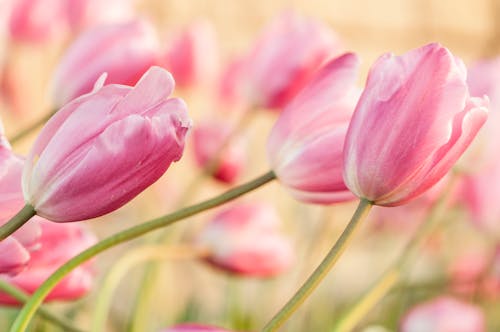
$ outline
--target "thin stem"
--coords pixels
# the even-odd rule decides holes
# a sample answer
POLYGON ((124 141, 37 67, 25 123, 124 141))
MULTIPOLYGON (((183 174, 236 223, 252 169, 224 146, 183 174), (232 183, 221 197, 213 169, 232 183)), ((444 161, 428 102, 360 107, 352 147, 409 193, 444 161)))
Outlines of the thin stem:
POLYGON ((49 112, 39 119, 35 121, 35 122, 23 129, 15 135, 9 139, 9 142, 13 145, 20 141, 27 136, 32 132, 46 123, 57 111, 58 110, 54 110, 50 112, 49 112))
MULTIPOLYGON (((84 332, 78 328, 74 327, 71 322, 66 319, 67 318, 60 317, 48 310, 42 307, 39 307, 37 313, 39 314, 45 319, 50 322, 61 327, 66 331, 71 332, 84 332)), ((24 303, 29 299, 29 295, 24 291, 9 283, 4 280, 0 279, 0 290, 5 293, 22 303, 24 303)))
POLYGON ((300 306, 326 276, 340 257, 353 237, 361 221, 366 217, 372 206, 371 202, 365 199, 361 199, 357 208, 350 221, 336 242, 320 264, 296 293, 287 303, 271 320, 263 329, 262 332, 267 332, 276 331, 300 306))
POLYGON ((117 245, 131 240, 152 231, 172 224, 180 220, 220 205, 237 198, 275 179, 275 173, 270 171, 265 174, 238 187, 232 189, 220 195, 202 202, 176 211, 172 213, 149 221, 120 232, 101 241, 84 251, 67 262, 54 272, 37 290, 21 310, 18 315, 11 328, 10 332, 20 332, 25 331, 32 317, 47 295, 60 280, 78 266, 100 253, 117 245))
POLYGON ((121 257, 109 272, 104 281, 100 289, 98 297, 96 301, 91 329, 92 332, 96 332, 105 331, 105 325, 108 314, 112 296, 119 283, 128 272, 132 268, 145 261, 171 259, 188 259, 197 258, 203 256, 205 252, 192 247, 188 247, 184 246, 174 247, 162 245, 152 245, 148 246, 143 246, 130 251, 121 257))
POLYGON ((416 252, 435 228, 436 224, 441 220, 446 208, 449 195, 453 188, 456 176, 454 174, 439 200, 435 203, 426 219, 417 230, 409 242, 405 246, 401 255, 393 265, 385 271, 383 275, 379 278, 371 288, 360 297, 343 316, 331 332, 340 332, 351 331, 372 308, 400 281, 406 268, 410 262, 410 258, 414 256, 416 252))
POLYGON ((13 233, 22 226, 29 220, 37 214, 34 209, 30 204, 26 204, 22 209, 5 224, 0 227, 0 242, 6 238, 13 233))

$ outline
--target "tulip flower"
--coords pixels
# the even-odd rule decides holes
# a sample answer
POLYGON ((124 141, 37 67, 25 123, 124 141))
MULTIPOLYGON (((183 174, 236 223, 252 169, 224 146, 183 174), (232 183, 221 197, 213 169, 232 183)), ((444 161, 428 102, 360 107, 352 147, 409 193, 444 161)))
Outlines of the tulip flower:
MULTIPOLYGON (((31 294, 35 292, 40 285, 58 268, 68 260, 96 242, 96 238, 81 224, 59 224, 46 221, 40 221, 41 231, 40 248, 31 254, 31 258, 25 270, 15 276, 1 276, 1 278, 31 294)), ((51 292, 46 299, 46 301, 57 300, 75 300, 87 294, 91 289, 93 278, 92 264, 88 263, 78 267, 62 280, 51 292)), ((17 301, 6 294, 0 293, 0 304, 19 305, 17 301)))
POLYGON ((340 43, 338 37, 328 28, 318 21, 300 16, 290 12, 281 15, 267 27, 263 31, 252 49, 247 53, 243 72, 238 83, 239 94, 248 104, 273 109, 280 109, 298 93, 324 61, 338 53, 340 43))
POLYGON ((459 301, 450 297, 439 297, 428 302, 418 305, 409 311, 405 316, 402 321, 399 331, 404 332, 427 332, 431 331, 436 332, 482 332, 486 331, 485 319, 483 314, 479 307, 459 301))
MULTIPOLYGON (((0 123, 0 224, 7 222, 24 205, 24 201, 21 186, 21 177, 24 161, 21 157, 16 156, 11 150, 9 145, 5 138, 2 125, 0 123)), ((41 230, 38 221, 42 219, 37 217, 34 221, 23 226, 10 236, 0 243, 0 274, 4 274, 15 275, 24 269, 29 261, 32 251, 38 249, 41 230)))
POLYGON ((80 35, 69 47, 56 68, 52 84, 53 99, 56 105, 61 106, 75 98, 91 91, 96 80, 106 71, 108 84, 134 85, 149 67, 156 63, 159 50, 159 44, 153 28, 147 21, 137 21, 99 26, 88 30, 80 35))
POLYGON ((167 169, 171 163, 181 158, 186 134, 190 125, 185 103, 177 98, 168 98, 174 87, 174 80, 168 72, 158 67, 153 67, 144 74, 135 87, 116 85, 108 85, 72 101, 55 114, 41 131, 27 158, 23 174, 23 190, 26 203, 32 206, 37 214, 50 220, 60 222, 76 221, 97 217, 119 208, 137 195, 158 179, 167 169))
POLYGON ((206 325, 196 324, 192 323, 188 323, 186 324, 181 324, 165 329, 161 330, 161 332, 231 332, 231 331, 217 327, 206 325))
POLYGON ((185 29, 174 36, 165 55, 165 66, 174 76, 179 87, 191 87, 197 85, 203 85, 208 86, 213 84, 216 79, 219 69, 219 46, 213 26, 206 21, 198 21, 186 27, 185 29))
POLYGON ((246 162, 245 146, 242 140, 237 138, 229 142, 227 146, 223 146, 231 132, 231 127, 223 122, 216 122, 210 123, 208 122, 199 124, 193 128, 193 145, 196 161, 200 167, 206 168, 210 168, 212 162, 215 169, 211 171, 214 178, 222 182, 230 184, 234 182, 241 174, 246 162))
POLYGON ((262 277, 268 277, 277 275, 288 269, 291 265, 293 260, 293 252, 291 244, 288 239, 279 232, 280 219, 272 206, 262 203, 240 203, 223 210, 214 217, 201 232, 196 242, 199 247, 208 251, 206 259, 212 265, 225 271, 245 276, 262 277))
POLYGON ((329 62, 317 72, 310 82, 282 112, 273 128, 267 143, 267 153, 273 170, 279 180, 296 199, 307 202, 326 204, 350 200, 355 198, 345 185, 342 175, 342 161, 343 153, 342 149, 348 125, 355 106, 358 94, 355 85, 357 70, 359 62, 355 54, 346 54, 329 62))
POLYGON ((438 44, 430 44, 399 56, 387 54, 379 58, 371 68, 365 88, 357 105, 348 130, 344 147, 344 179, 347 186, 357 196, 377 205, 390 206, 400 205, 418 196, 438 182, 451 168, 469 145, 486 120, 488 111, 488 98, 470 98, 466 82, 466 70, 464 64, 446 49, 438 44))

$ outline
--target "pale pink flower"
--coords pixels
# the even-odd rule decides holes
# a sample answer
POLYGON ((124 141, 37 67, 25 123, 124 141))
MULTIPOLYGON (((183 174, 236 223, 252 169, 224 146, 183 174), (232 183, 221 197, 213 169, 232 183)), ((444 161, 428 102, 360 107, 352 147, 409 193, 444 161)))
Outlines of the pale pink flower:
POLYGON ((313 19, 303 17, 291 12, 286 12, 278 17, 268 26, 264 30, 253 47, 245 56, 244 70, 238 82, 239 94, 249 105, 274 109, 280 109, 297 94, 323 62, 338 53, 340 48, 340 42, 334 32, 320 22, 313 19))
POLYGON ((220 122, 207 122, 197 124, 193 129, 192 141, 193 143, 193 149, 196 161, 200 167, 212 167, 208 164, 215 162, 217 165, 213 174, 213 177, 218 180, 229 184, 234 183, 236 179, 240 176, 246 163, 246 146, 244 140, 240 137, 234 139, 226 145, 225 143, 232 131, 232 127, 226 123, 220 122), (219 152, 223 148, 222 154, 219 152), (222 146, 224 143, 226 146, 222 146))
POLYGON ((206 260, 214 266, 229 272, 245 276, 264 277, 276 276, 291 267, 294 255, 290 240, 279 232, 280 220, 272 205, 261 203, 240 203, 224 209, 215 216, 205 227, 199 235, 196 243, 200 248, 208 251, 206 260))
MULTIPOLYGON (((14 285, 31 294, 35 292, 40 285, 57 269, 67 261, 95 243, 97 239, 81 224, 59 224, 46 221, 41 221, 41 236, 39 249, 31 253, 31 258, 26 269, 15 276, 2 276, 1 278, 14 285)), ((83 296, 89 292, 91 288, 93 280, 93 272, 91 263, 86 263, 78 267, 68 275, 50 292, 44 301, 59 300, 74 300, 83 296)), ((0 292, 0 304, 19 305, 17 301, 6 294, 0 292)))
MULTIPOLYGON (((12 217, 23 207, 24 201, 21 186, 21 177, 24 161, 21 157, 16 156, 11 150, 9 145, 5 138, 2 126, 0 122, 0 224, 4 224, 12 217)), ((10 236, 0 242, 0 274, 8 274, 13 275, 23 270, 27 264, 31 256, 31 252, 37 248, 39 244, 40 231, 39 221, 42 219, 37 217, 29 223, 24 225, 10 236)))
POLYGON ((267 152, 272 168, 279 180, 292 195, 299 200, 307 202, 326 204, 354 199, 356 197, 346 188, 342 175, 343 145, 348 125, 357 100, 358 93, 355 84, 359 62, 356 56, 348 53, 329 62, 314 76, 306 87, 284 109, 273 128, 267 143, 267 152))
POLYGON ((187 88, 195 86, 203 86, 207 88, 215 83, 219 70, 220 58, 218 41, 214 27, 207 21, 196 21, 174 35, 164 56, 165 60, 165 67, 171 72, 175 79, 178 86, 187 88))
POLYGON ((372 67, 364 90, 357 105, 347 133, 344 149, 344 179, 348 188, 359 197, 370 201, 377 205, 390 206, 400 205, 418 196, 438 182, 451 168, 469 145, 487 118, 488 98, 470 98, 466 82, 466 69, 462 61, 456 58, 445 48, 438 44, 430 44, 399 56, 388 54, 381 56, 372 67))
POLYGON ((207 325, 203 325, 194 323, 186 323, 182 324, 179 324, 169 328, 161 330, 161 332, 230 332, 232 331, 228 330, 217 327, 207 325))
POLYGON ((152 67, 134 87, 119 85, 108 85, 72 101, 55 114, 41 131, 28 156, 23 174, 23 191, 26 202, 32 205, 39 215, 53 221, 64 222, 88 219, 108 213, 120 207, 136 196, 159 178, 167 169, 171 163, 181 158, 184 146, 184 140, 190 124, 185 103, 180 99, 169 97, 174 87, 174 80, 168 72, 158 67, 152 67))
POLYGON ((153 27, 147 21, 137 20, 130 22, 97 26, 84 32, 71 44, 61 60, 55 71, 52 84, 53 102, 59 107, 79 96, 91 91, 95 82, 106 71, 108 84, 134 85, 149 67, 157 62, 159 51, 159 44, 153 27))
POLYGON ((480 308, 474 305, 462 302, 450 297, 446 297, 442 296, 427 302, 418 305, 410 310, 403 319, 400 328, 400 332, 485 332, 486 328, 484 315, 480 308))

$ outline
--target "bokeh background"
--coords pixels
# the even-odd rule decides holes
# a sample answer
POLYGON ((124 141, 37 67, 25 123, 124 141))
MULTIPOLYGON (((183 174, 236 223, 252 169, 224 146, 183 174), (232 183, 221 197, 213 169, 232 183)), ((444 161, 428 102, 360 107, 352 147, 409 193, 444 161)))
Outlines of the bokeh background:
MULTIPOLYGON (((369 67, 377 57, 386 52, 400 53, 433 41, 440 42, 467 63, 478 59, 496 56, 500 49, 500 0, 392 0, 308 1, 136 0, 137 14, 151 19, 165 43, 171 32, 202 17, 214 25, 221 48, 222 66, 230 61, 233 55, 246 51, 266 24, 283 11, 290 10, 323 21, 340 36, 347 50, 358 53, 363 61, 359 84, 363 85, 369 67)), ((355 207, 352 203, 323 207, 301 204, 292 199, 278 183, 272 183, 242 199, 270 201, 277 207, 284 224, 283 229, 293 242, 296 253, 296 263, 288 273, 268 280, 233 277, 194 260, 178 259, 163 261, 161 275, 155 282, 154 296, 151 300, 149 325, 142 331, 155 331, 180 321, 195 321, 214 324, 242 331, 257 331, 282 305, 318 263, 342 230, 355 207)), ((403 212, 393 223, 381 225, 370 218, 331 274, 283 330, 292 332, 307 331, 329 331, 344 309, 367 289, 370 285, 397 256, 415 228, 417 221, 409 212, 403 212)), ((451 292, 443 282, 452 260, 469 250, 481 252, 489 250, 493 241, 468 223, 467 217, 459 207, 450 210, 442 224, 414 263, 409 279, 410 286, 388 296, 363 320, 357 330, 368 331, 367 327, 379 326, 380 331, 395 331, 401 317, 413 304, 438 294, 451 292)), ((23 111, 17 112, 2 102, 1 113, 8 137, 50 110, 49 83, 54 67, 70 40, 42 45, 10 45, 5 64, 23 88, 15 91, 17 106, 23 111)), ((199 171, 194 163, 189 143, 184 158, 172 167, 160 181, 126 206, 108 216, 87 222, 100 238, 132 225, 175 209, 175 202, 199 171)), ((96 289, 84 299, 71 304, 50 304, 54 309, 73 317, 80 326, 88 326, 102 280, 117 261, 146 240, 140 239, 103 254, 96 259, 96 289)), ((125 331, 136 301, 138 284, 144 269, 143 263, 133 268, 117 283, 106 331, 125 331)), ((277 113, 259 112, 244 133, 249 143, 247 168, 241 182, 261 174, 269 168, 265 152, 266 137, 276 119, 277 113)), ((222 110, 209 92, 178 90, 174 93, 186 99, 194 124, 219 112, 230 115, 232 110, 222 110)), ((481 304, 488 314, 489 331, 500 330, 500 318, 495 314, 500 308, 497 299, 479 299, 469 295, 465 298, 481 304)), ((195 236, 196 232, 215 212, 207 212, 172 227, 173 234, 184 228, 186 241, 195 236)), ((221 192, 228 187, 204 178, 188 201, 192 203, 221 192)), ((27 153, 36 133, 15 147, 17 153, 27 153)), ((15 312, 13 308, 2 311, 4 325, 15 312)))

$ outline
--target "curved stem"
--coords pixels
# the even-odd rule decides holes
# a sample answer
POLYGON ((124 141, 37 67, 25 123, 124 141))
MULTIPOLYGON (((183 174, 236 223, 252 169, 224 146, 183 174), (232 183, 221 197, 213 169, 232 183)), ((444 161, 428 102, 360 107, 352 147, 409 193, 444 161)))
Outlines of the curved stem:
POLYGON ((34 122, 30 125, 23 129, 18 133, 9 139, 10 144, 14 145, 15 144, 20 141, 32 132, 46 123, 57 111, 58 110, 53 110, 34 122))
POLYGON ((350 221, 338 239, 318 267, 314 271, 303 285, 287 303, 269 322, 263 329, 262 332, 267 332, 276 331, 298 308, 326 276, 332 268, 346 248, 359 226, 361 221, 366 217, 372 206, 371 202, 365 199, 361 199, 357 208, 350 221))
POLYGON ((111 302, 112 295, 119 283, 130 269, 143 262, 152 260, 175 259, 186 259, 197 258, 203 256, 205 252, 192 247, 174 247, 162 245, 152 245, 148 246, 143 246, 130 251, 124 255, 113 266, 104 280, 95 304, 93 319, 90 331, 95 332, 105 331, 105 325, 111 302))
POLYGON ((37 214, 34 209, 30 204, 26 204, 22 209, 5 224, 0 227, 0 242, 6 238, 13 233, 22 226, 29 220, 37 214))
POLYGON ((372 308, 400 281, 407 266, 410 262, 410 258, 412 257, 435 228, 436 224, 441 220, 446 208, 449 195, 452 190, 455 183, 456 175, 453 175, 439 200, 435 203, 426 219, 420 226, 404 248, 402 254, 392 266, 386 270, 370 289, 361 296, 342 317, 332 331, 339 332, 351 331, 372 308))
MULTIPOLYGON (((63 328, 65 331, 72 332, 84 332, 81 330, 73 326, 72 323, 65 318, 61 317, 42 307, 36 312, 48 321, 63 328)), ((29 296, 27 293, 4 280, 0 279, 0 290, 5 293, 9 295, 20 302, 23 303, 29 300, 29 296)))
POLYGON ((120 232, 101 241, 84 251, 67 262, 54 272, 37 290, 32 296, 19 313, 11 328, 10 332, 21 331, 25 331, 32 317, 47 295, 60 280, 70 272, 81 264, 102 252, 119 244, 136 238, 142 235, 180 220, 220 205, 237 198, 244 194, 253 190, 275 179, 275 173, 270 171, 265 174, 253 180, 238 187, 232 189, 220 195, 202 202, 176 211, 172 213, 149 221, 120 232))

